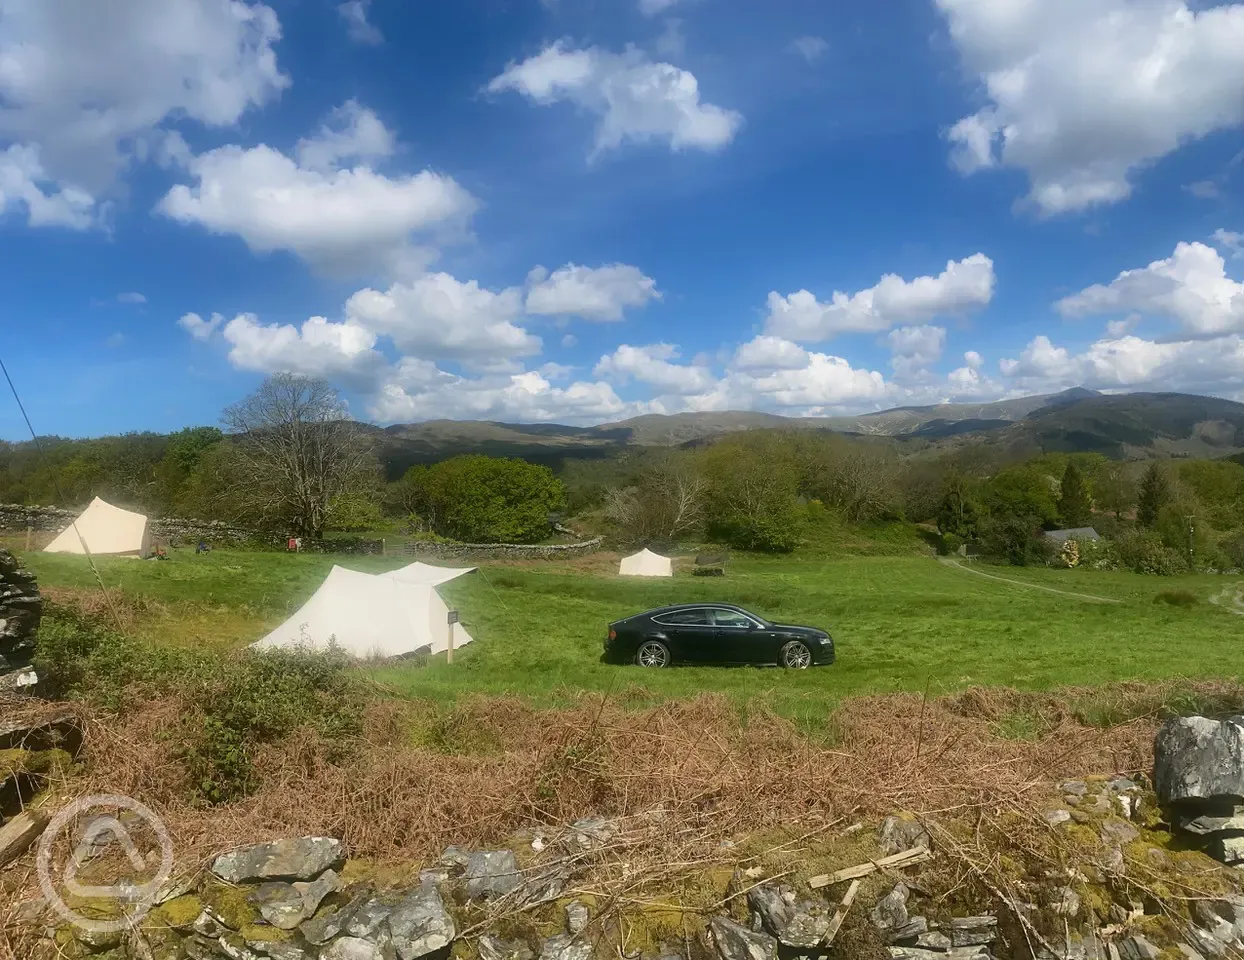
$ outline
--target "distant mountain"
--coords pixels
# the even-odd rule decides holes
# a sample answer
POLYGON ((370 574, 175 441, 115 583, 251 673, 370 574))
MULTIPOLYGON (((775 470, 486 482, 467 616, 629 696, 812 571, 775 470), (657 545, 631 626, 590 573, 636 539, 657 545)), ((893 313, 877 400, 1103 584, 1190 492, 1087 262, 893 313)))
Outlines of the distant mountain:
POLYGON ((614 423, 588 427, 441 420, 376 429, 390 477, 397 475, 413 464, 431 462, 461 453, 515 456, 556 466, 564 459, 608 458, 628 448, 680 446, 745 430, 765 428, 806 429, 894 438, 901 443, 919 442, 921 446, 980 442, 1017 451, 1096 451, 1115 458, 1150 456, 1225 456, 1244 451, 1244 404, 1214 398, 1170 393, 1101 394, 1081 387, 1063 392, 984 403, 955 403, 904 407, 852 417, 796 418, 756 412, 712 412, 641 416, 614 423))

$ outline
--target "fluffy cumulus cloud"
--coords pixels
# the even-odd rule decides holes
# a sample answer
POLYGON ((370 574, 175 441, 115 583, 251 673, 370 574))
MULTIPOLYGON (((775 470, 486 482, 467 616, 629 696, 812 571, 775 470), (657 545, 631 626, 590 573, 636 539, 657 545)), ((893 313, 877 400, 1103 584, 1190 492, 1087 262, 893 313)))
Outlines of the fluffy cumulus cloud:
POLYGON ((993 297, 995 278, 993 261, 981 252, 959 261, 950 261, 941 275, 918 277, 909 281, 895 275, 886 275, 873 287, 851 294, 835 291, 826 303, 805 289, 786 296, 771 291, 768 298, 767 332, 792 340, 810 342, 823 341, 841 333, 883 332, 897 325, 923 322, 941 315, 960 314, 988 305, 993 297))
POLYGON ((734 369, 727 373, 727 391, 733 408, 771 409, 794 414, 820 414, 872 406, 892 396, 892 390, 881 373, 855 368, 844 358, 816 352, 807 352, 803 366, 787 366, 766 370, 760 368, 734 369))
POLYGON ((894 329, 887 335, 886 342, 891 351, 891 364, 897 376, 904 378, 916 377, 940 359, 946 343, 946 330, 942 326, 920 325, 894 329))
POLYGON ((1024 170, 1030 181, 1029 203, 1043 215, 1052 215, 1116 202, 1130 195, 1135 170, 1176 150, 1184 142, 1244 123, 1244 4, 1189 3, 1184 0, 1050 0, 1041 3, 1012 0, 935 0, 966 67, 980 78, 988 103, 949 129, 953 164, 964 173, 1002 167, 1024 170))
POLYGON ((71 0, 0 0, 0 139, 25 151, 26 188, 14 190, 11 155, 1 188, 7 205, 19 201, 27 207, 32 225, 90 226, 92 201, 110 188, 125 165, 142 157, 155 129, 171 115, 212 127, 232 126, 248 108, 270 102, 289 84, 277 65, 274 45, 281 35, 278 17, 268 5, 248 0, 136 0, 82 4, 71 0))
POLYGON ((621 321, 627 308, 641 308, 651 301, 661 297, 654 280, 635 267, 618 263, 592 268, 571 263, 549 274, 543 267, 536 267, 527 278, 530 286, 526 299, 526 311, 533 315, 556 316, 574 316, 593 321, 621 321))
POLYGON ((1056 306, 1064 316, 1075 317, 1132 311, 1174 319, 1187 334, 1202 336, 1219 334, 1244 329, 1244 284, 1227 277, 1225 259, 1216 249, 1201 243, 1179 243, 1171 257, 1150 263, 1145 267, 1123 271, 1111 283, 1094 285, 1059 301, 1056 306))
POLYGON ((1003 374, 1020 393, 1042 392, 1080 385, 1105 389, 1136 390, 1152 389, 1178 390, 1240 397, 1244 394, 1244 339, 1238 333, 1209 339, 1158 342, 1130 335, 1100 339, 1078 353, 1053 344, 1048 337, 1039 336, 1029 343, 1017 358, 1003 360, 1000 365, 1003 374))
POLYGON ((254 252, 291 251, 325 272, 342 275, 384 272, 397 274, 426 264, 432 255, 413 246, 413 236, 434 239, 461 232, 477 203, 453 178, 431 171, 389 177, 375 171, 370 163, 393 152, 393 138, 375 114, 351 102, 336 110, 316 135, 299 142, 293 157, 265 145, 249 148, 230 145, 188 158, 185 165, 195 183, 173 187, 159 204, 158 211, 182 223, 197 224, 214 233, 238 235, 254 252))
POLYGON ((214 333, 223 325, 225 319, 220 313, 214 313, 206 320, 196 313, 190 312, 181 316, 178 321, 178 325, 194 339, 203 342, 210 340, 214 333))
POLYGON ((370 4, 369 0, 348 0, 336 6, 338 13, 346 25, 349 37, 355 42, 367 45, 377 45, 383 42, 383 37, 381 33, 369 20, 369 12, 370 4))
POLYGON ((1213 235, 1214 242, 1227 251, 1229 255, 1234 259, 1244 258, 1244 234, 1220 228, 1213 235))
POLYGON ((593 156, 627 143, 665 142, 674 151, 687 149, 718 150, 732 141, 743 120, 739 113, 702 101, 696 76, 668 63, 653 62, 640 50, 631 47, 619 55, 596 47, 577 49, 560 40, 524 62, 513 63, 487 86, 490 93, 516 92, 543 106, 566 101, 598 116, 593 156))
POLYGON ((321 317, 311 317, 299 327, 289 324, 262 324, 253 314, 241 314, 223 326, 223 337, 229 346, 229 361, 238 369, 265 373, 283 371, 331 379, 358 389, 368 389, 374 384, 377 373, 386 366, 385 357, 376 350, 376 334, 352 323, 336 323, 321 317))
POLYGON ((673 363, 680 356, 677 347, 662 343, 643 346, 621 345, 612 353, 601 357, 593 370, 596 376, 622 383, 635 380, 651 386, 661 395, 698 395, 711 391, 715 384, 715 377, 706 366, 673 363))
POLYGON ((809 354, 804 348, 790 341, 777 336, 761 335, 739 346, 735 352, 732 363, 734 369, 742 371, 773 371, 799 369, 806 367, 809 361, 809 354))
POLYGON ((6 211, 24 209, 30 227, 55 226, 86 230, 96 222, 96 199, 89 193, 75 186, 57 186, 40 162, 39 148, 29 145, 14 145, 0 153, 0 215, 6 211))
POLYGON ((522 292, 515 288, 494 292, 482 287, 475 281, 462 282, 445 273, 430 273, 408 283, 396 283, 383 292, 370 288, 359 291, 350 297, 344 308, 348 321, 390 339, 401 352, 435 360, 452 359, 487 364, 533 355, 541 350, 541 340, 516 323, 522 316, 522 292))

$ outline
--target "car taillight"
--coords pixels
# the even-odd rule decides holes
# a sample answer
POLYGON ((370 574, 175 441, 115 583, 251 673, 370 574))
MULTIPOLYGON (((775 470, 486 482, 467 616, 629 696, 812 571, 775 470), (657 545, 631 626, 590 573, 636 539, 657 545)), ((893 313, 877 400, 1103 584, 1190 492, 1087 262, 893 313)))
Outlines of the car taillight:
POLYGON ((616 630, 610 628, 608 636, 609 640, 616 640, 617 636, 616 630))

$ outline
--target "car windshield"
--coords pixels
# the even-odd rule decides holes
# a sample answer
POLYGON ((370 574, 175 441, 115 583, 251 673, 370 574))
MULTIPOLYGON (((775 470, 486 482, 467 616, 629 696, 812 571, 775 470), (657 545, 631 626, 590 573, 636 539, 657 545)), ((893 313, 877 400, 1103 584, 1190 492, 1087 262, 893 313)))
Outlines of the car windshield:
POLYGON ((759 618, 754 618, 749 615, 739 611, 718 608, 713 611, 714 619, 717 626, 737 628, 746 628, 755 623, 760 623, 759 618))

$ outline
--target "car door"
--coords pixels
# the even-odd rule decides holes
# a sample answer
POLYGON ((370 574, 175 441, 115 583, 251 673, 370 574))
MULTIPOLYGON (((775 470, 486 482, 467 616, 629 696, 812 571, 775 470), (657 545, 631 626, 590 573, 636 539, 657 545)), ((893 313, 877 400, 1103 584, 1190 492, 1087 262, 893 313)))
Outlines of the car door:
POLYGON ((710 612, 704 608, 693 608, 656 616, 653 621, 667 638, 675 661, 694 663, 710 662, 713 658, 712 653, 715 644, 715 627, 710 612))
POLYGON ((752 618, 738 611, 721 608, 712 609, 719 659, 725 662, 742 663, 773 662, 773 655, 767 650, 771 643, 766 643, 767 635, 752 618))

